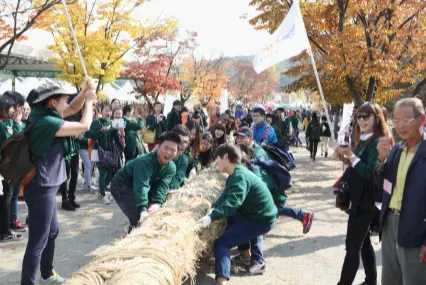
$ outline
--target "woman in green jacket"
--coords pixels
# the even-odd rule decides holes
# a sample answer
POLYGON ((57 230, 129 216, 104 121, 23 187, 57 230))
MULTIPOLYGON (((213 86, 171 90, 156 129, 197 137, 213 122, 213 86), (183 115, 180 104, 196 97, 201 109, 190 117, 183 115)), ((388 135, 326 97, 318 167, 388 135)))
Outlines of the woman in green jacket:
POLYGON ((125 147, 124 152, 126 163, 143 154, 147 152, 146 151, 141 142, 137 131, 141 131, 143 127, 143 120, 139 115, 138 120, 133 120, 133 109, 132 105, 126 105, 123 109, 123 117, 126 124, 125 127, 125 142, 126 146, 125 147))
POLYGON ((167 129, 167 120, 166 116, 163 115, 163 107, 162 103, 158 102, 154 102, 154 113, 149 115, 146 119, 146 127, 148 131, 155 131, 155 142, 151 144, 150 142, 148 145, 148 149, 150 153, 158 143, 158 139, 161 135, 163 133, 168 130, 167 129))
POLYGON ((364 284, 377 284, 377 274, 375 254, 371 241, 370 234, 371 223, 378 213, 378 209, 376 205, 376 196, 374 192, 373 179, 373 174, 378 158, 377 143, 381 137, 390 137, 390 132, 385 122, 382 110, 379 105, 366 102, 359 108, 355 117, 357 122, 354 132, 355 144, 354 150, 349 146, 344 148, 340 147, 335 150, 338 154, 349 166, 341 178, 348 187, 341 187, 337 193, 336 203, 341 210, 345 210, 349 215, 346 239, 346 256, 344 261, 340 279, 338 285, 352 285, 359 267, 361 254, 366 277, 364 284))
MULTIPOLYGON (((118 130, 112 127, 111 114, 112 116, 111 110, 109 105, 105 105, 102 110, 102 117, 92 122, 89 132, 89 136, 92 140, 94 144, 92 149, 98 152, 99 159, 96 163, 99 173, 99 201, 106 205, 111 203, 112 199, 111 195, 106 195, 105 191, 112 179, 115 172, 119 169, 118 162, 116 166, 110 166, 106 167, 101 165, 102 159, 100 149, 104 151, 114 151, 114 147, 124 146, 124 138, 119 134, 118 130)), ((93 150, 92 154, 93 157, 93 150)))

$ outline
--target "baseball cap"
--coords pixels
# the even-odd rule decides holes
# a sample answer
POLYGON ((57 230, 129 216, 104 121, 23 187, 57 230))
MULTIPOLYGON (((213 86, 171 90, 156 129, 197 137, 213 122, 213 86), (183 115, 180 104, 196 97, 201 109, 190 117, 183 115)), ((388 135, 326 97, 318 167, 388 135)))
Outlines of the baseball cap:
POLYGON ((240 128, 234 135, 235 136, 244 136, 253 137, 253 132, 250 128, 246 127, 242 127, 244 128, 240 128))
POLYGON ((73 95, 77 92, 71 92, 64 89, 61 85, 52 83, 45 83, 35 90, 38 96, 37 97, 33 102, 33 104, 41 102, 44 100, 56 95, 73 95))

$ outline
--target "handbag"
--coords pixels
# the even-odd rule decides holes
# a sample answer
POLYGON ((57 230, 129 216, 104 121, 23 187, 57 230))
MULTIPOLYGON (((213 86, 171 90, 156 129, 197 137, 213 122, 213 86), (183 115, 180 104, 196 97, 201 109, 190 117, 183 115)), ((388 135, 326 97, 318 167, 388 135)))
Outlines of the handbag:
POLYGON ((143 138, 143 142, 147 143, 148 144, 153 144, 155 143, 156 135, 156 130, 152 131, 151 131, 147 129, 143 132, 142 140, 143 138))
POLYGON ((98 149, 99 157, 99 164, 104 168, 117 168, 119 167, 120 159, 120 154, 115 142, 112 139, 112 150, 104 150, 99 144, 99 151, 98 149))

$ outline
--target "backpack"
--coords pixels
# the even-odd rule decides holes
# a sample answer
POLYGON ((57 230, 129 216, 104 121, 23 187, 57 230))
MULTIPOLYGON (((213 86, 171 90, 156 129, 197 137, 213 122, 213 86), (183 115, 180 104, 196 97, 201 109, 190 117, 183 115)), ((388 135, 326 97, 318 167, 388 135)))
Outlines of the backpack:
POLYGON ((19 186, 24 188, 32 181, 36 174, 36 167, 30 151, 30 145, 28 137, 28 133, 32 128, 41 118, 36 119, 34 123, 30 123, 23 132, 13 135, 8 139, 0 150, 0 173, 4 179, 11 187, 15 187, 19 186))
POLYGON ((291 175, 285 167, 275 161, 268 159, 264 157, 262 157, 252 161, 252 165, 253 164, 259 167, 264 170, 269 174, 271 174, 277 184, 277 188, 281 191, 285 192, 284 191, 292 187, 291 175))
POLYGON ((313 139, 320 139, 321 135, 322 131, 321 133, 321 125, 319 124, 311 124, 311 131, 310 138, 313 139))
POLYGON ((275 161, 284 167, 289 171, 295 168, 296 166, 295 161, 293 155, 289 152, 287 151, 278 144, 269 143, 267 144, 262 144, 262 148, 267 152, 271 159, 275 161))

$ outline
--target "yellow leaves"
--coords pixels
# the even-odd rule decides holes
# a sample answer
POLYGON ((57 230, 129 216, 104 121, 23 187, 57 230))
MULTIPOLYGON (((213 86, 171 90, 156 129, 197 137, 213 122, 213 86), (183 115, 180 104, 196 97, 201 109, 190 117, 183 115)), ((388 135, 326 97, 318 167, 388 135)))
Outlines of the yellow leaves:
MULTIPOLYGON (((327 99, 338 102, 351 100, 354 93, 361 97, 365 95, 370 76, 375 76, 378 83, 377 101, 385 101, 393 98, 402 91, 395 92, 395 86, 401 83, 414 84, 414 75, 426 69, 426 54, 424 50, 426 27, 426 11, 425 2, 421 0, 404 1, 382 0, 373 1, 367 0, 348 0, 347 10, 343 11, 336 1, 325 1, 305 2, 300 5, 306 28, 312 40, 311 45, 315 52, 321 51, 321 57, 316 60, 327 99), (346 78, 351 78, 355 89, 350 92, 346 78)), ((264 27, 269 31, 275 30, 277 23, 271 19, 278 13, 286 14, 288 10, 288 5, 278 7, 270 0, 252 0, 251 4, 257 8, 259 14, 249 22, 256 27, 264 27)), ((298 64, 286 71, 285 75, 293 76, 304 75, 292 85, 290 89, 307 88, 316 89, 316 85, 309 62, 300 56, 291 61, 298 64)))
MULTIPOLYGON (((145 37, 158 32, 162 33, 170 31, 176 24, 173 19, 151 24, 147 23, 141 24, 132 17, 132 13, 137 6, 141 5, 145 1, 137 0, 108 0, 95 2, 88 0, 81 0, 67 6, 88 72, 91 77, 99 80, 100 87, 103 83, 113 82, 119 75, 123 61, 123 56, 133 47, 135 39, 139 37, 145 37)), ((62 5, 51 10, 43 27, 54 35, 54 44, 47 47, 55 54, 57 65, 62 71, 59 77, 78 86, 83 82, 84 78, 81 65, 71 36, 67 20, 62 5)))

